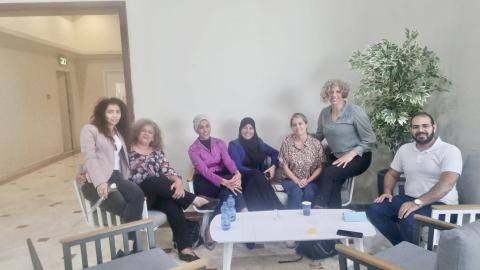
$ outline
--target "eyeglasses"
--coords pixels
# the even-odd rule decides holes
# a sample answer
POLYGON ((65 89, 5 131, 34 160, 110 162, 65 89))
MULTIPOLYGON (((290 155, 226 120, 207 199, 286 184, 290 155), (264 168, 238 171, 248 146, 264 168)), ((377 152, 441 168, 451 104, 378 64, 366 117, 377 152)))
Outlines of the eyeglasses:
POLYGON ((419 130, 420 128, 420 127, 424 129, 427 129, 433 126, 430 124, 423 124, 421 125, 412 125, 412 129, 415 130, 419 130))

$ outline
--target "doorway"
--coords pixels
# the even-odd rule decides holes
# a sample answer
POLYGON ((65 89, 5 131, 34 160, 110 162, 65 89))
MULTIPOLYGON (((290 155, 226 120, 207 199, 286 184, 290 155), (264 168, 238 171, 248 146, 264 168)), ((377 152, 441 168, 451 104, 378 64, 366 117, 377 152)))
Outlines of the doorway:
MULTIPOLYGON (((10 18, 19 18, 25 21, 30 17, 59 17, 64 25, 80 25, 80 28, 60 28, 64 29, 89 29, 86 17, 116 17, 116 40, 119 45, 113 54, 102 54, 100 49, 94 54, 88 55, 88 51, 66 46, 64 51, 57 49, 47 41, 43 43, 41 37, 35 36, 35 32, 26 31, 27 35, 15 35, 15 31, 0 33, 2 54, 8 57, 11 70, 22 70, 21 75, 15 74, 1 78, 8 81, 3 94, 7 95, 13 110, 17 110, 17 117, 11 120, 16 126, 16 134, 22 134, 22 146, 9 145, 5 142, 18 141, 9 137, 2 140, 2 149, 15 148, 14 154, 8 157, 8 162, 0 162, 0 183, 4 183, 78 152, 79 148, 79 133, 81 126, 87 123, 94 105, 98 98, 107 94, 102 89, 106 78, 101 70, 115 68, 117 71, 111 79, 114 92, 126 102, 130 116, 133 118, 133 102, 132 97, 128 37, 125 2, 117 1, 92 2, 24 3, 0 3, 0 17, 8 25, 10 18), (37 43, 33 45, 27 44, 28 36, 37 43), (43 131, 37 135, 26 128, 43 131), (56 61, 61 57, 70 61, 56 61), (42 143, 31 143, 36 140, 42 143)), ((24 24, 39 26, 40 24, 24 24)))
POLYGON ((71 88, 70 84, 69 73, 64 71, 57 71, 56 74, 58 95, 59 99, 60 116, 62 129, 62 133, 64 153, 71 152, 74 146, 73 143, 73 115, 71 95, 71 88))
POLYGON ((86 2, 62 2, 28 3, 0 3, 0 17, 44 16, 66 16, 89 15, 107 15, 111 14, 118 15, 119 19, 121 44, 123 63, 123 69, 125 88, 125 97, 128 109, 130 115, 130 119, 134 119, 133 110, 133 101, 131 77, 130 60, 128 37, 127 17, 126 10, 126 3, 123 1, 90 1, 86 2))
POLYGON ((124 80, 123 71, 120 71, 113 70, 109 71, 105 71, 104 76, 104 80, 106 92, 106 96, 111 97, 116 97, 126 102, 126 95, 125 84, 124 80))

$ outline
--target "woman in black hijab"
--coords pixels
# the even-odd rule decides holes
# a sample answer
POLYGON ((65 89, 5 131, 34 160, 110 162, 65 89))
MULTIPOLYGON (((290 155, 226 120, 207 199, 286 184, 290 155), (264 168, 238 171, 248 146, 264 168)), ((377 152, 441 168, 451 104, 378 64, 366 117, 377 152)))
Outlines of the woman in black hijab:
POLYGON ((271 210, 276 209, 283 209, 284 207, 280 202, 273 189, 269 180, 273 178, 275 170, 278 165, 278 151, 262 141, 258 136, 256 132, 255 122, 251 117, 246 117, 240 122, 238 139, 231 141, 228 147, 228 152, 235 163, 242 176, 242 183, 243 195, 249 211, 271 210))

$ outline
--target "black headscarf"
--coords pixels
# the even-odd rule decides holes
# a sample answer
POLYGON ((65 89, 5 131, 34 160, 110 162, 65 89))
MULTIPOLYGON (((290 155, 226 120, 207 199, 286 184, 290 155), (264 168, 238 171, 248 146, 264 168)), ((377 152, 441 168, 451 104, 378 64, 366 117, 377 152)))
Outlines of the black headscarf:
POLYGON ((266 157, 266 154, 261 151, 260 146, 260 141, 256 131, 255 121, 251 117, 247 117, 242 119, 240 123, 239 130, 239 140, 244 149, 246 154, 246 158, 244 162, 247 167, 252 167, 260 169, 263 167, 263 164, 266 157), (248 140, 244 139, 241 135, 241 131, 248 123, 253 127, 254 131, 254 136, 248 140))

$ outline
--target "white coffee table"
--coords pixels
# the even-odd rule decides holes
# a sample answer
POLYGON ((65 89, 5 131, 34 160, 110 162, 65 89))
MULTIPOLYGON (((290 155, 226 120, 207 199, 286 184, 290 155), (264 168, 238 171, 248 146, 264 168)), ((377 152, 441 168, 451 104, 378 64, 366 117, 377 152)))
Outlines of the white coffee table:
MULTIPOLYGON (((352 211, 347 209, 312 209, 310 216, 303 216, 302 210, 284 210, 262 211, 237 213, 236 221, 232 223, 230 230, 226 231, 222 230, 221 225, 221 216, 217 215, 212 221, 210 227, 210 232, 213 240, 224 244, 223 267, 224 270, 229 270, 231 266, 233 247, 233 243, 264 242, 297 241, 337 239, 347 239, 347 237, 335 235, 338 229, 348 230, 362 232, 364 236, 374 236, 376 233, 375 229, 369 221, 359 222, 344 222, 342 218, 342 213, 352 211)), ((353 238, 355 246, 359 249, 363 251, 363 239, 359 238, 353 238)), ((348 240, 343 242, 348 244, 348 240)))

